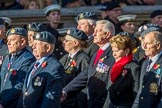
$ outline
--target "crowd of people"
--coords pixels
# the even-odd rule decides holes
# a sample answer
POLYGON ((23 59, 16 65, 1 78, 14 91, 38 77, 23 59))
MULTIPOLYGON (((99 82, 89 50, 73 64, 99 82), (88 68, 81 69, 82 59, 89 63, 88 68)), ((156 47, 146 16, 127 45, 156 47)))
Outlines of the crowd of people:
MULTIPOLYGON (((101 11, 101 20, 94 12, 80 12, 75 19, 78 26, 64 29, 64 24, 60 23, 61 17, 61 6, 57 4, 48 5, 44 10, 48 22, 46 25, 39 22, 33 22, 28 24, 23 27, 12 27, 12 20, 7 17, 0 17, 0 97, 0 108, 146 108, 162 108, 162 10, 155 10, 150 15, 151 22, 140 25, 136 23, 136 14, 123 14, 120 4, 114 0, 104 3, 100 9, 101 11), (57 31, 62 28, 64 32, 57 31)), ((38 10, 41 7, 33 3, 38 10)), ((142 0, 138 0, 139 4, 142 0)), ((26 8, 30 7, 29 4, 26 8)), ((131 0, 127 0, 128 3, 131 0)))

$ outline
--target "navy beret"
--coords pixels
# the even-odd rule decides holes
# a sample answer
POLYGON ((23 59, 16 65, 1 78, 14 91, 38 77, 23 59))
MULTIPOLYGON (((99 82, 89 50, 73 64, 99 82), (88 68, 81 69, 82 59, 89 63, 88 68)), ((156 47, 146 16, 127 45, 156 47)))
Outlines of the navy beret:
POLYGON ((162 10, 156 10, 152 12, 150 16, 150 18, 153 18, 159 15, 162 15, 162 10))
POLYGON ((5 23, 4 19, 0 18, 0 25, 5 25, 5 23))
POLYGON ((86 33, 78 29, 74 28, 71 28, 73 29, 69 29, 67 32, 67 35, 69 35, 77 39, 81 40, 85 41, 83 40, 88 40, 88 36, 85 34, 86 33))
POLYGON ((34 40, 38 40, 49 43, 54 44, 55 44, 56 40, 56 38, 49 32, 44 31, 42 32, 37 33, 34 37, 34 40))
POLYGON ((27 37, 27 33, 26 29, 18 27, 14 28, 12 28, 7 31, 6 36, 13 35, 19 35, 25 37, 27 37))
POLYGON ((46 25, 44 25, 40 23, 34 22, 30 24, 29 23, 27 27, 28 31, 40 32, 45 31, 47 30, 45 26, 46 25))
POLYGON ((88 19, 97 20, 97 15, 95 13, 91 12, 81 12, 83 13, 79 13, 75 19, 78 23, 78 20, 83 19, 88 19))
POLYGON ((106 2, 102 4, 100 5, 102 5, 100 9, 99 10, 103 11, 115 9, 114 8, 120 7, 119 3, 114 0, 110 1, 112 2, 106 2))

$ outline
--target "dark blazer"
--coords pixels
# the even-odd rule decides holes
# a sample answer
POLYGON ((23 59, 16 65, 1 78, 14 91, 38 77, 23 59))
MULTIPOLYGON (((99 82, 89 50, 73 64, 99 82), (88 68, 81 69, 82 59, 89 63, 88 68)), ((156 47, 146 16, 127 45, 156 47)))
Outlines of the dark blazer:
POLYGON ((92 57, 94 53, 96 53, 99 48, 94 42, 93 44, 93 41, 94 37, 92 35, 91 38, 89 38, 87 42, 89 43, 89 47, 83 50, 86 52, 90 59, 92 58, 90 57, 92 57))
POLYGON ((127 106, 128 108, 132 108, 131 107, 133 103, 135 98, 138 91, 139 85, 139 80, 140 68, 138 64, 132 61, 133 62, 131 62, 125 66, 122 72, 115 82, 110 86, 109 91, 109 97, 112 104, 116 106, 127 106))
POLYGON ((149 72, 146 72, 146 70, 148 63, 148 59, 145 60, 142 66, 140 78, 140 88, 138 92, 138 96, 137 94, 136 99, 134 103, 133 108, 156 108, 158 104, 160 101, 161 96, 162 92, 160 90, 160 84, 159 82, 161 79, 157 73, 157 71, 161 73, 162 63, 162 54, 157 61, 156 61, 154 66, 153 66, 149 72), (155 65, 158 65, 156 64, 161 65, 157 68, 155 68, 155 65))
POLYGON ((107 91, 109 76, 109 72, 114 62, 114 60, 112 56, 112 52, 110 47, 108 47, 102 55, 101 54, 100 61, 102 58, 102 63, 101 61, 99 65, 99 61, 96 65, 94 65, 94 61, 96 54, 93 55, 90 61, 90 64, 88 68, 83 72, 82 72, 67 85, 63 90, 67 92, 68 93, 74 91, 80 90, 86 86, 88 87, 88 100, 89 98, 88 107, 91 108, 102 108, 103 105, 105 101, 107 95, 107 91), (96 71, 96 68, 101 64, 104 65, 105 68, 106 69, 101 72, 103 73, 96 71))
MULTIPOLYGON (((74 56, 74 57, 69 60, 68 54, 63 57, 60 61, 63 65, 65 69, 65 86, 73 79, 81 72, 82 72, 88 67, 89 63, 89 59, 88 55, 83 51, 81 50, 77 52, 74 56), (76 66, 72 66, 73 64, 74 61, 76 64, 76 66)), ((87 89, 83 89, 82 92, 76 93, 78 94, 72 93, 70 97, 69 95, 67 99, 62 105, 62 108, 78 108, 76 107, 80 108, 88 106, 87 105, 87 94, 86 96, 87 89)))
MULTIPOLYGON (((28 87, 27 88, 27 83, 29 75, 29 73, 27 76, 24 83, 23 90, 23 94, 20 99, 17 108, 60 108, 60 98, 63 85, 63 75, 64 69, 60 62, 57 60, 55 56, 51 55, 47 57, 47 58, 42 64, 35 72, 31 77, 28 87)), ((30 68, 33 69, 33 67, 30 68)))
POLYGON ((34 56, 28 51, 26 49, 22 49, 24 50, 19 51, 14 55, 12 61, 12 65, 11 63, 9 67, 9 62, 11 58, 11 55, 7 55, 4 60, 2 65, 1 72, 1 104, 6 108, 15 108, 17 104, 19 98, 21 94, 25 77, 27 72, 29 71, 28 69, 29 67, 35 60, 34 56))

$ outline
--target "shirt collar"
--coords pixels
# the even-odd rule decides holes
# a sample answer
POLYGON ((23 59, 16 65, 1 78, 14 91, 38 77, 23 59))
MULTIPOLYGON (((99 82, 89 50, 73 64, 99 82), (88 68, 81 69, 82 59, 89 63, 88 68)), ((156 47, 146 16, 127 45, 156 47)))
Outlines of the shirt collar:
POLYGON ((73 58, 77 53, 79 50, 78 50, 72 54, 69 54, 69 57, 73 58))
POLYGON ((110 46, 110 43, 108 41, 105 45, 100 48, 100 49, 105 50, 110 46))

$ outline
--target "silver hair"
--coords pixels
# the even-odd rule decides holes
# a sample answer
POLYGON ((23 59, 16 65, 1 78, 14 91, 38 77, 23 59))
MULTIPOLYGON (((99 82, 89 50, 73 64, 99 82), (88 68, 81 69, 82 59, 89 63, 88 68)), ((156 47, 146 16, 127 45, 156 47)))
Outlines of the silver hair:
POLYGON ((107 32, 111 32, 111 35, 114 36, 115 34, 115 30, 114 23, 113 25, 110 21, 106 20, 100 20, 96 22, 96 26, 98 24, 104 24, 104 28, 103 31, 107 32))

